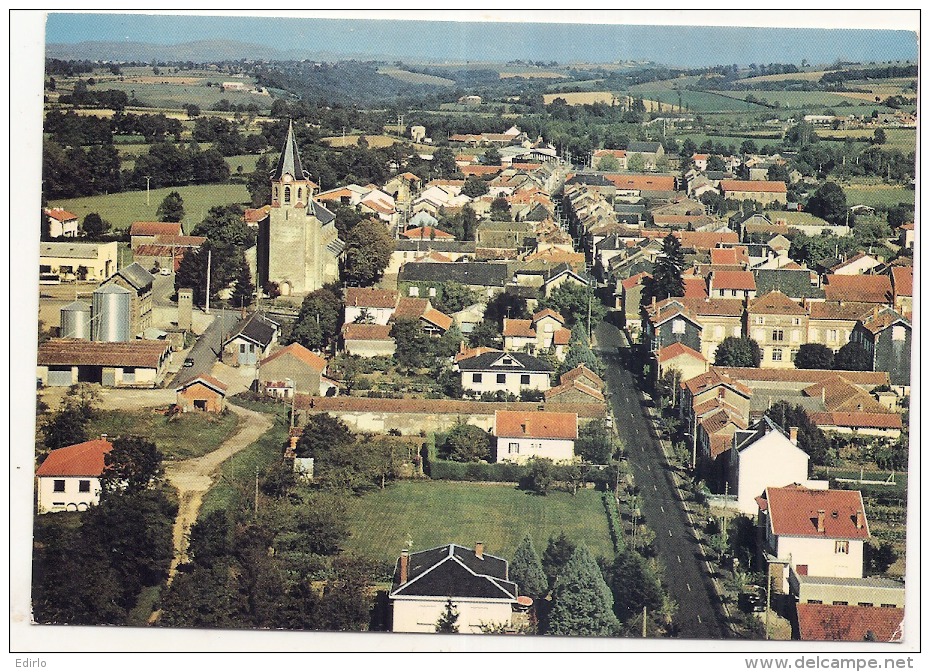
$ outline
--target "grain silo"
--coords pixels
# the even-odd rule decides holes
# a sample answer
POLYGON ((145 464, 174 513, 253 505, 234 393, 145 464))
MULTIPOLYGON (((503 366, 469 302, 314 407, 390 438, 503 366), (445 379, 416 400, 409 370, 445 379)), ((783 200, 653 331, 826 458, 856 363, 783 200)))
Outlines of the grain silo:
POLYGON ((107 342, 124 342, 130 340, 130 321, 131 291, 111 283, 100 287, 93 292, 92 299, 92 330, 93 340, 107 342))
POLYGON ((85 303, 79 301, 75 301, 61 308, 60 315, 60 327, 59 336, 62 338, 72 338, 85 340, 89 340, 91 336, 91 306, 85 303))

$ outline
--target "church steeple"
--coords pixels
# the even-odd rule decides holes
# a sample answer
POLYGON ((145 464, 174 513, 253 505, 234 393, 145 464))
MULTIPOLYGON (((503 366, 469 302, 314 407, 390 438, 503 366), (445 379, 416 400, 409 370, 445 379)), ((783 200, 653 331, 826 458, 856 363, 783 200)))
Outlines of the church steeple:
POLYGON ((293 127, 293 121, 290 121, 287 136, 279 160, 277 167, 271 178, 272 184, 272 205, 276 207, 283 205, 292 206, 306 206, 312 194, 309 174, 303 171, 293 127))

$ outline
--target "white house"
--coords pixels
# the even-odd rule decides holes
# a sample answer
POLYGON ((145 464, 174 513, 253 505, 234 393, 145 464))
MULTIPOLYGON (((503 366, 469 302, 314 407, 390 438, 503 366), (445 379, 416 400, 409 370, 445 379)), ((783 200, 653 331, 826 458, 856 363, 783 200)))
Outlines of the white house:
POLYGON ((491 351, 466 359, 462 359, 455 364, 461 374, 462 387, 465 391, 477 394, 501 391, 519 396, 523 390, 545 391, 551 387, 552 367, 544 361, 522 352, 511 352, 491 351))
POLYGON ((49 238, 70 237, 76 237, 78 234, 79 223, 78 216, 68 211, 58 208, 45 208, 43 212, 49 219, 49 238))
POLYGON ((756 499, 759 506, 759 526, 763 528, 762 549, 776 579, 774 589, 787 593, 789 586, 789 575, 847 578, 863 578, 863 543, 870 537, 861 492, 849 490, 813 490, 798 484, 785 487, 767 487, 764 495, 756 499))
POLYGON ((391 632, 419 633, 436 632, 436 625, 445 611, 447 602, 451 600, 458 614, 459 633, 482 633, 482 625, 512 625, 514 613, 520 611, 517 585, 509 580, 507 560, 484 553, 483 543, 478 542, 473 549, 453 544, 413 553, 403 551, 396 566, 389 598, 391 603, 391 632))
POLYGON ((753 516, 758 510, 756 499, 769 487, 781 487, 801 482, 811 489, 827 489, 828 481, 808 481, 809 455, 797 447, 797 427, 791 427, 789 437, 765 415, 746 431, 737 431, 733 438, 734 449, 730 451, 730 493, 737 496, 737 508, 742 513, 753 516))
POLYGON ((387 325, 395 310, 398 296, 396 291, 372 288, 348 287, 345 291, 345 324, 363 322, 381 325, 387 325))
POLYGON ((100 438, 51 451, 36 472, 37 480, 37 509, 40 514, 64 511, 84 511, 89 507, 99 503, 101 488, 100 479, 105 467, 104 456, 112 450, 113 446, 103 434, 100 438))
POLYGON ((497 410, 495 414, 495 419, 493 435, 496 439, 496 462, 524 463, 531 458, 547 458, 557 462, 571 462, 574 457, 574 444, 578 434, 578 419, 576 413, 567 413, 536 411, 505 411, 497 410))

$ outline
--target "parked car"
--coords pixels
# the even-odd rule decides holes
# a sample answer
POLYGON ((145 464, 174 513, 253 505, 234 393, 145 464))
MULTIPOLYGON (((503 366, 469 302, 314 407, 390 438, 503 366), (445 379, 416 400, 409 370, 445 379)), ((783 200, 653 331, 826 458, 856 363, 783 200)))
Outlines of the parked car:
POLYGON ((183 366, 184 368, 188 368, 193 367, 194 363, 194 359, 190 357, 189 357, 184 360, 183 366))
POLYGON ((167 276, 171 275, 171 271, 168 267, 164 267, 159 270, 159 274, 162 276, 167 276))

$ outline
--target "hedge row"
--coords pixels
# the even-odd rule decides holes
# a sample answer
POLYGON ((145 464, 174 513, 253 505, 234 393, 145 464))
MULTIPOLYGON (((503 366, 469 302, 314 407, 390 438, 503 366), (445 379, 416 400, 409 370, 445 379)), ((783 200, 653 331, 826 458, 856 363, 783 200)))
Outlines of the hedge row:
POLYGON ((472 462, 468 463, 437 459, 430 459, 427 465, 427 473, 431 479, 438 480, 469 481, 512 482, 516 483, 523 479, 527 471, 525 467, 511 463, 490 463, 472 462))
POLYGON ((619 518, 617 503, 613 493, 609 491, 602 492, 602 499, 606 511, 611 539, 614 549, 615 554, 619 554, 624 550, 623 533, 621 524, 619 518))

